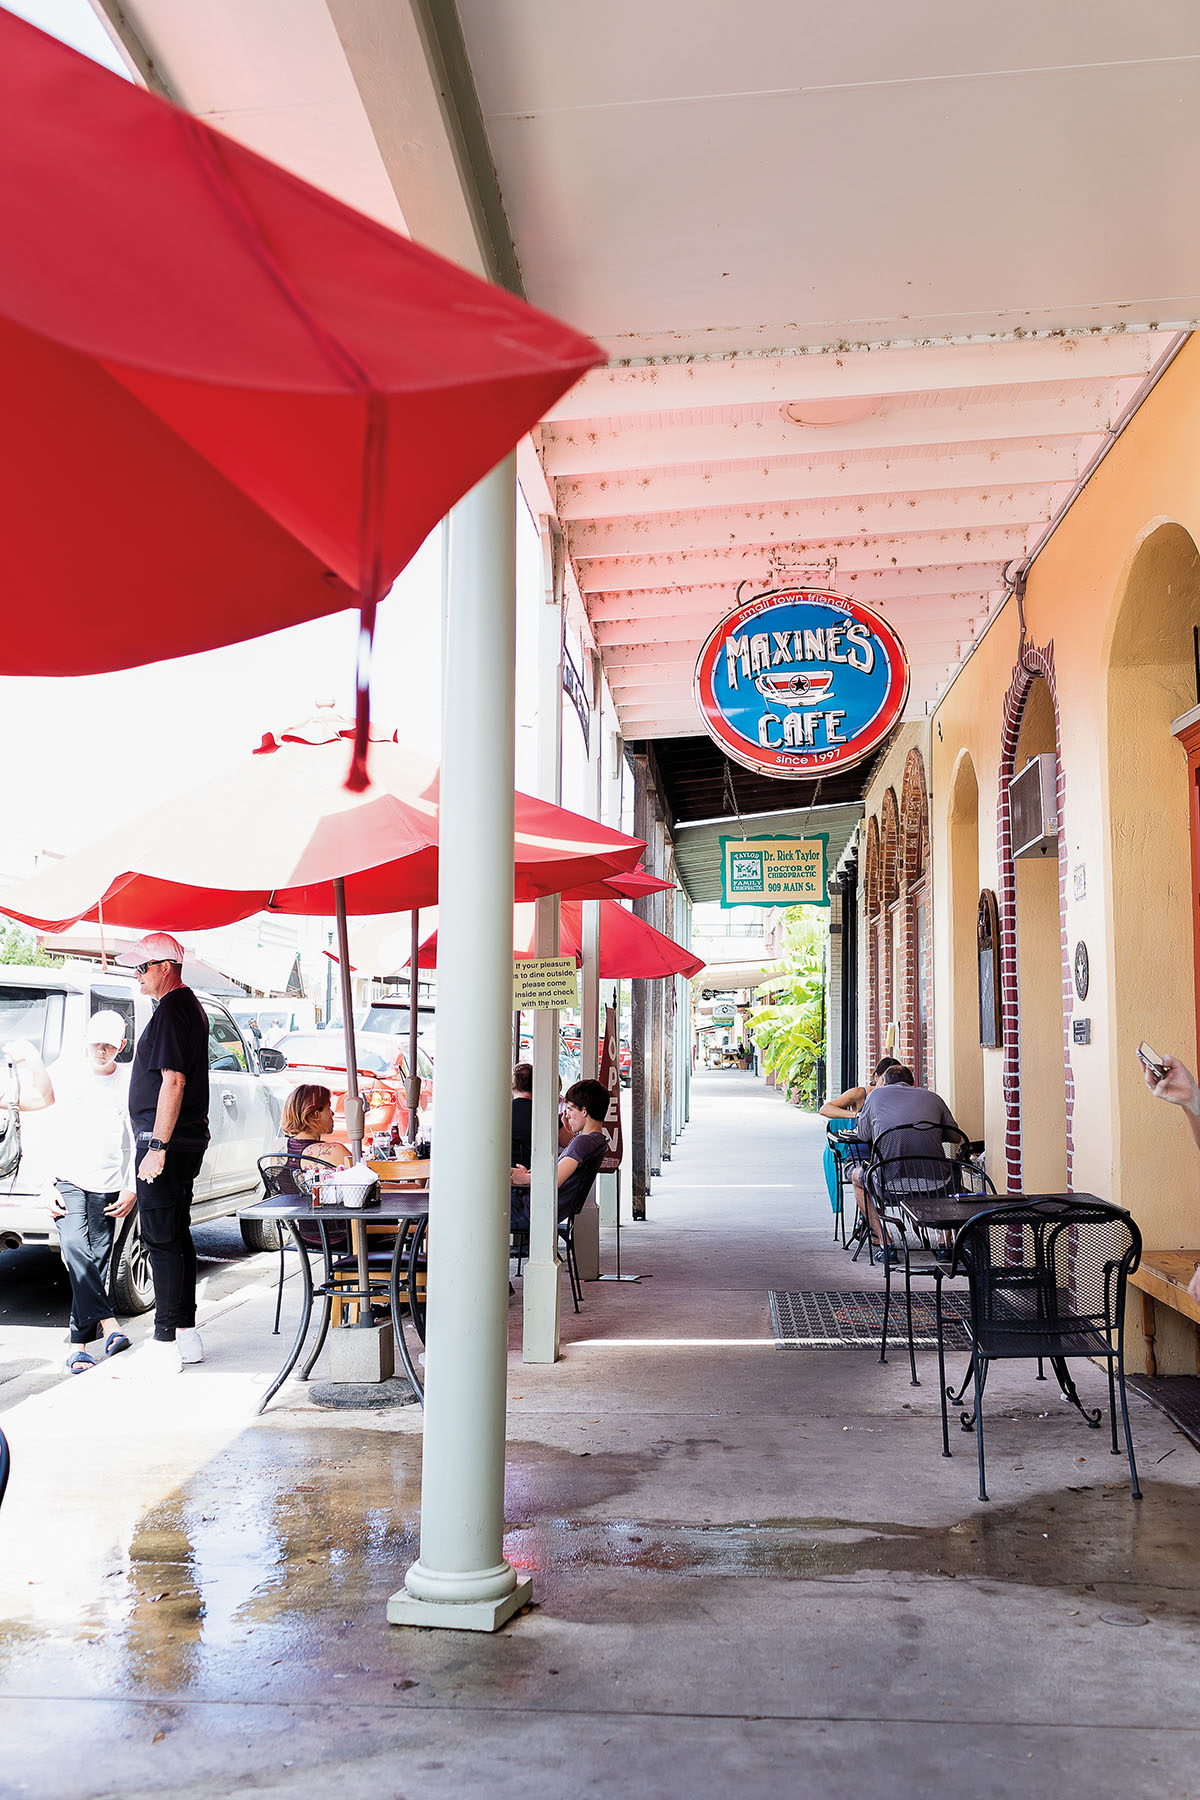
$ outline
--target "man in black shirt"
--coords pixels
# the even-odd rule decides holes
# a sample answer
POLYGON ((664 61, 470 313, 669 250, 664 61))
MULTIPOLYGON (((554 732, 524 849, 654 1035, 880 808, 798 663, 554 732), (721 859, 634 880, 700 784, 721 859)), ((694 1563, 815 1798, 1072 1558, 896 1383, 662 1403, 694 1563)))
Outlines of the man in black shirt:
POLYGON ((142 992, 156 1001, 155 1011, 137 1043, 130 1077, 129 1108, 135 1142, 137 1203, 142 1238, 148 1252, 155 1289, 154 1339, 138 1354, 142 1364, 155 1372, 177 1373, 183 1364, 203 1361, 203 1347, 196 1326, 196 1257, 189 1224, 194 1184, 209 1141, 208 1020, 201 1004, 182 980, 183 947, 167 933, 151 933, 116 959, 136 969, 142 992))
POLYGON ((531 1063, 523 1062, 516 1065, 513 1070, 512 1089, 511 1166, 526 1166, 530 1163, 532 1142, 532 1098, 533 1068, 531 1063))

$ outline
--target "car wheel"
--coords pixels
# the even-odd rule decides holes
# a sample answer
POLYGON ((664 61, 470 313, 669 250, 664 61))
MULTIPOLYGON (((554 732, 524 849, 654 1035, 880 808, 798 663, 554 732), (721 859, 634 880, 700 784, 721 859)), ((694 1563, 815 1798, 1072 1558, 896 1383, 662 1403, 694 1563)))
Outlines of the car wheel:
POLYGON ((247 1250, 252 1252, 277 1251, 281 1243, 281 1227, 275 1221, 243 1219, 239 1221, 242 1240, 247 1250))
POLYGON ((111 1284, 111 1296, 114 1313, 119 1316, 131 1316, 146 1313, 154 1304, 153 1280, 148 1253, 141 1235, 135 1211, 122 1237, 118 1240, 116 1269, 111 1284))

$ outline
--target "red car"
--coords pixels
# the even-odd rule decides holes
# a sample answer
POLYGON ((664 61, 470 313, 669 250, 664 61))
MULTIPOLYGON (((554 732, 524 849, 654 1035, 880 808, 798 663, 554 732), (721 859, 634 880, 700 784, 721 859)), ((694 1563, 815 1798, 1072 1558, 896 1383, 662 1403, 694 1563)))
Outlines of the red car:
MULTIPOLYGON (((405 1091, 408 1070, 407 1049, 392 1035, 356 1033, 359 1088, 365 1104, 365 1136, 397 1126, 402 1137, 407 1135, 409 1117, 405 1091)), ((275 1046, 286 1059, 288 1077, 295 1077, 295 1084, 312 1083, 329 1087, 333 1100, 335 1141, 347 1142, 344 1107, 347 1086, 344 1039, 338 1030, 313 1033, 291 1033, 275 1046)), ((428 1127, 433 1097, 433 1067, 428 1057, 418 1047, 417 1068, 421 1083, 418 1113, 428 1127)))

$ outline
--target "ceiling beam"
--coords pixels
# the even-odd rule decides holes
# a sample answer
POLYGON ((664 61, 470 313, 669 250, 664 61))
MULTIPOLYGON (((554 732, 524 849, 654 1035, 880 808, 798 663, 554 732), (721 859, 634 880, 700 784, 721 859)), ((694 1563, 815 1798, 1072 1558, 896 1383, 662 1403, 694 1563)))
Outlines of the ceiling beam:
MULTIPOLYGON (((982 527, 1045 524, 1053 514, 1058 491, 1047 487, 1023 486, 1009 489, 963 489, 943 493, 840 500, 807 507, 767 506, 668 513, 651 517, 578 522, 568 528, 568 544, 575 559, 649 555, 667 551, 743 545, 788 545, 814 538, 908 535, 913 532, 974 530, 982 527)), ((1063 485, 1061 499, 1070 490, 1063 485)))
MULTIPOLYGON (((988 597, 982 594, 916 599, 911 604, 891 603, 882 611, 906 642, 911 633, 930 625, 952 623, 958 628, 971 619, 985 620, 990 612, 988 597)), ((674 642, 701 643, 730 609, 723 607, 710 613, 685 613, 653 620, 653 640, 662 644, 674 642)), ((609 656, 622 645, 647 642, 648 620, 596 621, 593 628, 598 647, 609 656)))
MULTIPOLYGON (((810 568, 836 558, 838 586, 844 572, 925 567, 982 560, 1001 565, 1024 552, 1027 534, 1021 527, 997 527, 971 531, 915 533, 898 536, 799 542, 789 546, 789 565, 810 568)), ((589 559, 577 565, 581 589, 586 593, 617 589, 657 588, 674 583, 751 582, 766 588, 780 585, 762 549, 713 549, 634 557, 589 559)))
POLYGON ((798 503, 871 495, 940 491, 976 487, 992 491, 1019 485, 1045 485, 1074 482, 1081 466, 1077 444, 1067 440, 953 454, 831 460, 748 463, 729 469, 705 469, 679 474, 660 471, 556 481, 557 515, 564 521, 619 518, 713 507, 798 503))
MULTIPOLYGON (((690 695, 693 670, 704 640, 698 639, 689 645, 681 643, 629 645, 621 646, 604 658, 606 672, 615 703, 619 704, 622 696, 634 687, 668 686, 676 682, 685 683, 690 695)), ((952 651, 959 645, 973 641, 968 621, 957 627, 944 621, 923 632, 906 636, 905 643, 912 658, 928 659, 936 650, 952 651)))
MULTIPOLYGON (((1002 569, 996 562, 966 564, 871 571, 835 570, 832 587, 873 606, 885 608, 891 600, 921 596, 998 591, 1002 588, 1002 569)), ((735 605, 735 584, 726 580, 709 583, 694 581, 637 590, 616 588, 588 594, 588 611, 593 621, 668 617, 691 611, 719 616, 735 605)))
POLYGON ((669 358, 628 366, 612 366, 589 373, 548 414, 550 420, 604 419, 617 415, 708 407, 851 398, 1025 384, 1032 381, 1103 380, 1145 376, 1162 349, 1166 333, 1118 333, 832 352, 669 358))
POLYGON ((562 477, 605 472, 640 471, 822 453, 1029 439, 1071 438, 1104 431, 1116 421, 1137 384, 1131 381, 1103 387, 1080 384, 1063 394, 1039 392, 1002 401, 971 401, 914 407, 886 401, 879 412, 853 423, 808 427, 795 424, 783 415, 710 422, 699 420, 651 426, 616 421, 612 430, 588 431, 576 426, 542 428, 542 456, 548 476, 562 477))

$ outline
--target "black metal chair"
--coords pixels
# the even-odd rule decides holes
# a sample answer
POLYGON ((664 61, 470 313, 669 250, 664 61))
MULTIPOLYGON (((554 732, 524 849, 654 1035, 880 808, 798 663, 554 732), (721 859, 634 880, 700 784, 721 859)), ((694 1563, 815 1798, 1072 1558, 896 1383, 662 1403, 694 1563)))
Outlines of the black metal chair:
MULTIPOLYGON (((263 1199, 290 1198, 312 1198, 312 1173, 329 1166, 327 1160, 314 1152, 291 1153, 281 1152, 267 1155, 257 1160, 264 1191, 263 1199)), ((289 1240, 289 1233, 282 1226, 278 1228, 279 1270, 273 1335, 279 1335, 285 1269, 285 1253, 289 1240)), ((307 1230, 301 1225, 298 1234, 308 1250, 320 1250, 320 1241, 315 1229, 307 1230)), ((351 1248, 349 1231, 346 1227, 344 1251, 348 1254, 351 1248)))
POLYGON ((564 1247, 575 1312, 580 1312, 582 1297, 582 1283, 579 1273, 575 1242, 575 1226, 576 1220, 593 1191, 603 1157, 607 1149, 607 1144, 604 1149, 593 1157, 590 1168, 585 1170, 586 1178, 585 1184, 575 1200, 570 1213, 558 1221, 558 1235, 564 1247))
POLYGON ((1049 1360, 1064 1396, 1092 1429, 1100 1429, 1104 1409, 1085 1409, 1068 1371, 1070 1359, 1103 1360, 1107 1365, 1112 1454, 1119 1455, 1115 1405, 1118 1389, 1133 1499, 1141 1498, 1129 1420, 1124 1365, 1124 1333, 1127 1280, 1141 1258, 1141 1232, 1125 1210, 1105 1202, 1065 1196, 993 1206, 973 1215, 956 1234, 951 1272, 964 1271, 969 1281, 971 1363, 959 1391, 946 1387, 939 1288, 938 1299, 938 1342, 942 1397, 943 1456, 949 1456, 947 1399, 958 1405, 972 1381, 974 1408, 960 1415, 961 1428, 976 1433, 980 1500, 987 1500, 982 1406, 988 1368, 994 1360, 1049 1360))
MULTIPOLYGON (((581 1310, 582 1295, 582 1282, 579 1274, 575 1242, 575 1222, 584 1205, 592 1193, 603 1156, 603 1151, 593 1159, 593 1165, 582 1193, 578 1195, 570 1213, 558 1217, 558 1237, 563 1246, 563 1259, 566 1263, 575 1314, 581 1310)), ((516 1256, 518 1278, 521 1271, 521 1263, 529 1254, 529 1238, 528 1229, 514 1231, 511 1235, 511 1254, 516 1256)))
POLYGON ((931 1124, 896 1127, 878 1134, 866 1178, 867 1191, 875 1205, 884 1246, 883 1260, 885 1287, 879 1361, 886 1363, 892 1294, 892 1270, 901 1255, 903 1259, 906 1322, 912 1386, 920 1385, 916 1369, 912 1311, 912 1278, 933 1279, 940 1309, 940 1288, 950 1269, 949 1245, 932 1243, 928 1233, 915 1227, 901 1208, 905 1198, 976 1194, 982 1199, 996 1192, 985 1173, 971 1160, 969 1139, 955 1128, 931 1124))

